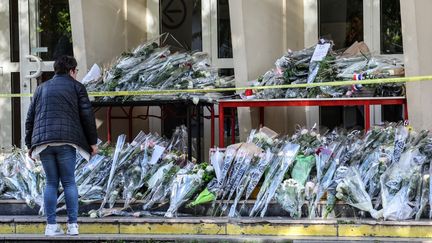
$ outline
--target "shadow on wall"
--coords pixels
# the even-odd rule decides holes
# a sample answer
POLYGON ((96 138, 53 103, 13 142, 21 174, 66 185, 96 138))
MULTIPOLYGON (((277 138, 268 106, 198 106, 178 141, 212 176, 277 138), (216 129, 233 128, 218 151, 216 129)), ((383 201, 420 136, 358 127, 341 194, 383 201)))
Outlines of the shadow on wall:
MULTIPOLYGON (((7 148, 11 147, 12 143, 12 128, 11 107, 11 103, 10 98, 0 98, 0 148, 7 148)), ((6 85, 2 85, 5 80, 6 79, 0 77, 0 82, 1 84, 0 89, 0 93, 6 93, 5 89, 3 88, 8 87, 10 86, 6 85)))

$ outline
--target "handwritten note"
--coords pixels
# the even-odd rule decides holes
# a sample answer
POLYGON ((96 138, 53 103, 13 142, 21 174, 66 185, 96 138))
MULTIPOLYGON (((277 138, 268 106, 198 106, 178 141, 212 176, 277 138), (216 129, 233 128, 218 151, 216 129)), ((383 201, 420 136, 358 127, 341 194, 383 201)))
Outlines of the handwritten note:
POLYGON ((331 44, 329 43, 325 43, 323 44, 318 44, 315 49, 314 53, 312 57, 311 62, 316 61, 321 61, 326 57, 329 50, 331 46, 331 44))

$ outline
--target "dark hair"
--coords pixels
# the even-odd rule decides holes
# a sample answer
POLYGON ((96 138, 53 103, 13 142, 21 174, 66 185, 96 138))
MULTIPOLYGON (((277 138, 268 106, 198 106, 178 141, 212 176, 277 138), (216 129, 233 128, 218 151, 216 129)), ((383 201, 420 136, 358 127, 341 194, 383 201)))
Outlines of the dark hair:
POLYGON ((54 68, 55 74, 68 74, 71 70, 75 70, 77 66, 77 62, 75 58, 71 56, 64 55, 57 58, 54 63, 54 68))

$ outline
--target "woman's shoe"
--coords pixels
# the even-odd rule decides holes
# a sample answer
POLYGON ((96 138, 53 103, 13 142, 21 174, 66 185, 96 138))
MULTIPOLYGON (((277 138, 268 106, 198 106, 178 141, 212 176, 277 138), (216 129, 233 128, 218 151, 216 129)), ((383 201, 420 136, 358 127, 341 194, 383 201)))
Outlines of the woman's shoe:
POLYGON ((51 236, 62 235, 64 234, 64 232, 58 224, 47 224, 45 231, 45 235, 47 236, 51 236))
POLYGON ((77 223, 73 223, 71 224, 67 224, 67 234, 70 235, 79 235, 78 225, 77 223))

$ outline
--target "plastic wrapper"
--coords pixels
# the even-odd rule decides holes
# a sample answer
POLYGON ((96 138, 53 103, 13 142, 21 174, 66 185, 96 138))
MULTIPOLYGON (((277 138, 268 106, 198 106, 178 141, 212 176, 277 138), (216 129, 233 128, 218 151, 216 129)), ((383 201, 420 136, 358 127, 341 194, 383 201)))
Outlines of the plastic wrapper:
POLYGON ((409 133, 408 128, 403 126, 399 126, 397 129, 395 137, 394 152, 392 162, 392 164, 398 162, 401 156, 401 155, 405 148, 406 141, 409 135, 409 133))
POLYGON ((333 181, 333 177, 339 164, 339 161, 344 150, 344 149, 341 145, 342 143, 338 141, 334 141, 329 147, 329 149, 321 149, 317 157, 317 175, 316 194, 314 200, 311 201, 312 204, 309 209, 309 215, 312 219, 316 217, 316 210, 319 202, 333 181))
MULTIPOLYGON (((354 80, 399 77, 404 76, 404 66, 402 60, 394 57, 382 56, 372 56, 369 51, 366 45, 362 42, 353 44, 349 49, 349 53, 338 50, 332 52, 332 46, 324 59, 320 61, 310 59, 313 55, 316 46, 298 51, 290 51, 276 61, 275 68, 268 71, 258 79, 257 85, 263 86, 306 83, 315 83, 341 81, 350 81, 354 80), (366 46, 366 48, 358 48, 359 45, 366 46)), ((404 96, 404 84, 384 84, 382 85, 351 85, 334 87, 330 86, 323 86, 311 88, 273 89, 266 89, 257 92, 256 97, 260 99, 291 98, 321 98, 344 97, 359 96, 363 97, 384 96, 404 96)))
POLYGON ((410 218, 415 214, 415 210, 410 205, 413 200, 414 199, 421 176, 421 170, 426 158, 416 148, 412 148, 402 153, 399 161, 393 163, 381 177, 381 194, 384 219, 397 220, 404 220, 410 218))
POLYGON ((176 128, 176 129, 173 134, 169 144, 168 145, 167 150, 170 151, 172 150, 181 152, 184 154, 186 154, 188 150, 188 134, 186 126, 182 125, 182 126, 176 128))
POLYGON ((1 178, 0 179, 0 195, 2 195, 5 190, 5 184, 1 178))
MULTIPOLYGON (((77 154, 75 172, 80 204, 88 204, 103 200, 100 211, 96 216, 105 216, 108 211, 104 208, 107 203, 111 209, 121 197, 126 201, 122 210, 126 211, 134 200, 151 195, 145 203, 163 201, 170 193, 170 181, 166 178, 174 178, 177 170, 187 166, 186 155, 176 149, 183 146, 173 146, 169 152, 166 148, 170 141, 153 134, 145 134, 140 132, 129 145, 125 140, 125 135, 120 136, 115 149, 107 144, 99 145, 99 154, 92 157, 88 162, 77 154), (155 172, 171 163, 175 170, 170 177, 170 170, 161 174, 155 172), (154 187, 146 191, 149 181, 154 187), (160 195, 165 195, 165 197, 156 198, 160 195), (159 184, 164 185, 158 188, 159 184)), ((4 189, 1 194, 2 198, 14 198, 25 201, 33 208, 36 204, 42 208, 45 179, 42 167, 39 161, 34 162, 26 157, 27 151, 18 149, 0 161, 0 182, 4 182, 4 189)), ((213 172, 205 174, 203 181, 207 182, 214 177, 213 172)), ((58 198, 58 204, 64 203, 64 193, 62 192, 58 198)), ((66 209, 65 204, 56 210, 60 211, 66 209)))
MULTIPOLYGON (((224 213, 227 209, 229 200, 233 197, 237 190, 237 195, 242 194, 246 186, 245 183, 246 174, 250 169, 256 159, 256 156, 261 153, 261 149, 255 145, 250 143, 244 143, 238 150, 229 176, 227 179, 227 183, 224 187, 221 199, 227 199, 225 203, 222 208, 221 213, 224 213)), ((234 203, 237 204, 238 200, 234 203)))
POLYGON ((299 126, 296 127, 296 131, 294 134, 291 138, 292 142, 300 145, 300 150, 302 154, 306 156, 315 154, 315 151, 322 145, 321 136, 318 131, 318 130, 315 126, 311 129, 309 130, 305 128, 302 128, 299 126))
POLYGON ((137 161, 130 167, 126 170, 124 174, 123 191, 123 199, 125 200, 124 207, 124 208, 128 208, 134 195, 138 189, 139 189, 143 186, 144 182, 142 179, 142 175, 144 174, 141 167, 139 166, 139 162, 137 161))
POLYGON ((366 191, 363 182, 357 169, 353 168, 349 168, 344 179, 339 183, 336 189, 337 193, 335 197, 344 201, 350 205, 359 209, 370 213, 373 218, 378 219, 382 217, 381 212, 374 209, 372 203, 371 199, 369 195, 366 191))
POLYGON ((211 155, 210 161, 212 166, 213 166, 215 173, 217 182, 219 182, 219 184, 222 184, 222 171, 224 159, 224 153, 217 148, 215 152, 211 155))
POLYGON ((279 135, 274 131, 272 130, 267 127, 263 127, 258 130, 253 129, 251 132, 247 140, 247 143, 252 143, 265 150, 266 149, 275 145, 278 141, 276 138, 279 135))
POLYGON ((429 217, 431 220, 432 216, 432 165, 430 165, 429 174, 429 209, 430 207, 429 217))
POLYGON ((253 191, 257 186, 260 180, 271 161, 273 157, 273 153, 271 152, 270 148, 267 148, 266 152, 262 153, 256 158, 256 162, 252 165, 242 178, 240 182, 236 187, 236 196, 233 204, 232 205, 228 215, 229 217, 233 217, 238 215, 237 210, 237 205, 242 197, 244 197, 244 200, 240 210, 244 207, 246 202, 250 197, 253 191))
POLYGON ((218 182, 216 178, 213 178, 213 180, 209 182, 209 183, 205 189, 195 198, 196 199, 187 206, 191 207, 196 206, 202 204, 208 203, 213 201, 216 200, 216 191, 215 189, 217 188, 218 182))
POLYGON ((348 164, 359 168, 359 172, 363 175, 365 174, 367 169, 370 167, 370 163, 373 161, 373 157, 370 157, 376 152, 379 147, 381 147, 381 153, 385 153, 391 162, 393 157, 394 147, 395 132, 396 128, 391 124, 388 126, 383 128, 381 127, 373 127, 367 132, 363 138, 357 140, 357 147, 352 156, 348 164))
POLYGON ((337 191, 337 187, 341 181, 345 178, 347 174, 349 169, 345 166, 339 166, 336 171, 334 178, 331 184, 328 189, 327 194, 327 200, 325 208, 323 215, 323 218, 327 218, 333 211, 336 203, 337 198, 336 197, 337 191))
POLYGON ((112 183, 115 175, 115 172, 119 162, 119 156, 123 148, 124 142, 125 144, 126 136, 124 135, 120 135, 117 140, 116 148, 114 154, 109 176, 106 188, 106 194, 100 208, 104 208, 105 205, 109 199, 113 187, 112 183))
MULTIPOLYGON (((232 77, 223 78, 219 77, 217 69, 212 67, 207 53, 186 51, 180 52, 176 52, 170 51, 171 47, 165 44, 165 40, 171 36, 168 34, 164 34, 159 37, 142 44, 130 52, 123 53, 104 73, 103 78, 90 82, 85 83, 88 91, 122 91, 182 89, 200 89, 220 87, 233 87, 232 77)), ((185 94, 181 94, 146 96, 138 96, 125 98, 134 100, 147 99, 192 99, 192 97, 198 97, 205 100, 210 99, 204 94, 185 94)), ((116 97, 104 97, 103 100, 110 100, 116 97)))
POLYGON ((277 201, 282 207, 285 211, 289 212, 291 217, 296 218, 301 218, 301 209, 304 203, 305 199, 305 191, 304 186, 293 179, 288 179, 281 184, 276 193, 275 197, 277 201))
POLYGON ((430 186, 430 176, 427 169, 427 174, 424 173, 422 177, 422 180, 420 190, 419 199, 420 197, 419 203, 417 206, 417 211, 415 217, 416 220, 420 220, 420 219, 428 204, 430 199, 429 200, 430 186))
POLYGON ((287 142, 283 146, 283 148, 277 156, 275 160, 276 162, 272 164, 266 176, 263 184, 260 190, 256 201, 250 213, 250 216, 261 215, 259 216, 264 217, 267 210, 268 205, 273 198, 279 185, 282 183, 284 176, 289 168, 292 164, 301 146, 287 142))
MULTIPOLYGON (((423 139, 422 139, 417 143, 413 143, 414 145, 418 147, 420 152, 427 157, 427 161, 431 161, 432 157, 432 137, 428 136, 423 139)), ((429 218, 432 218, 432 189, 431 191, 432 185, 432 180, 430 179, 432 175, 432 165, 430 162, 429 165, 429 171, 427 171, 427 170, 423 172, 423 178, 426 174, 429 175, 429 193, 428 198, 430 211, 429 212, 429 218)), ((422 199, 422 202, 425 202, 427 200, 422 199)), ((422 137, 425 135, 419 135, 422 137)))
POLYGON ((304 186, 309 177, 309 175, 311 171, 315 165, 315 157, 311 155, 310 156, 298 155, 296 159, 294 166, 291 172, 291 177, 300 184, 304 186))
POLYGON ((220 178, 218 178, 219 185, 218 186, 218 197, 221 196, 222 190, 227 182, 228 174, 232 167, 233 162, 236 157, 237 151, 241 145, 242 144, 235 144, 227 147, 223 161, 221 170, 220 174, 220 178))
POLYGON ((341 143, 337 141, 328 146, 329 147, 323 147, 319 148, 315 156, 316 168, 317 176, 317 180, 319 183, 322 179, 331 162, 331 159, 333 155, 339 147, 341 143))
MULTIPOLYGON (((40 162, 34 162, 28 158, 25 152, 15 149, 12 153, 5 157, 1 164, 0 173, 0 177, 4 186, 3 191, 7 192, 7 197, 12 197, 19 200, 24 200, 29 207, 33 208, 38 204, 42 209, 43 203, 43 189, 45 181, 45 177, 40 162)), ((42 210, 39 214, 43 214, 42 210)))
MULTIPOLYGON (((171 141, 154 134, 139 133, 130 144, 120 140, 116 148, 107 144, 99 145, 99 154, 93 157, 88 162, 77 156, 76 175, 80 204, 94 203, 104 199, 104 207, 92 214, 97 217, 110 215, 133 216, 130 212, 131 204, 139 200, 147 211, 169 202, 172 206, 171 213, 176 216, 178 208, 187 200, 193 200, 189 207, 210 202, 214 213, 235 217, 245 212, 245 204, 261 181, 263 181, 252 209, 248 214, 252 216, 264 216, 269 202, 275 199, 294 217, 299 217, 298 207, 302 201, 308 204, 308 217, 316 217, 319 200, 327 197, 327 203, 323 216, 331 216, 335 204, 338 185, 342 188, 342 203, 347 203, 362 210, 368 210, 375 216, 382 214, 385 219, 398 220, 422 217, 430 204, 430 162, 432 158, 432 137, 425 131, 405 133, 406 129, 399 124, 388 124, 382 127, 375 127, 363 136, 358 131, 348 132, 340 129, 311 136, 312 131, 299 128, 293 136, 273 136, 264 129, 252 132, 248 142, 229 146, 226 150, 218 149, 211 154, 210 161, 214 168, 204 163, 197 165, 188 161, 186 155, 181 151, 183 147, 175 145, 177 140, 181 140, 184 136, 180 135, 171 141), (198 189, 185 193, 194 187, 185 188, 176 178, 182 175, 199 174, 202 181, 198 189), (398 146, 402 152, 399 160, 392 163, 395 152, 395 145, 402 141, 404 146, 398 146), (123 208, 114 208, 121 198, 125 201, 123 208), (288 180, 284 192, 280 192, 282 183, 288 180), (175 199, 171 199, 173 188, 182 193, 175 193, 175 199), (347 176, 348 168, 355 176, 347 176), (310 155, 314 155, 315 165, 311 160, 310 155), (264 151, 257 144, 267 147, 264 151), (299 191, 302 197, 295 197, 299 191), (199 192, 198 196, 193 198, 194 194, 199 192), (383 208, 379 213, 374 211, 383 208), (304 185, 304 193, 300 188, 304 185), (370 202, 364 192, 368 194, 370 202)), ((34 162, 26 157, 27 151, 18 149, 5 156, 0 155, 0 183, 4 184, 0 198, 24 200, 31 206, 42 206, 43 191, 45 180, 43 170, 39 161, 34 162)), ((143 211, 139 215, 164 215, 166 212, 155 212, 143 211)), ((63 204, 64 196, 60 195, 58 202, 63 204)), ((63 210, 64 206, 57 210, 63 210)))
POLYGON ((383 147, 378 149, 369 155, 365 163, 360 166, 360 171, 361 177, 367 191, 371 198, 375 198, 378 197, 381 190, 380 180, 381 176, 387 169, 391 162, 391 154, 389 154, 391 148, 387 150, 386 147, 383 147))
POLYGON ((248 173, 249 181, 245 191, 245 200, 244 202, 249 199, 252 194, 253 190, 256 188, 264 173, 268 167, 271 163, 274 157, 274 155, 269 148, 265 151, 265 154, 262 154, 258 162, 255 167, 251 169, 250 173, 248 173))
POLYGON ((196 192, 203 182, 201 177, 199 173, 195 174, 181 174, 177 175, 173 183, 171 190, 170 205, 164 217, 173 217, 176 213, 179 207, 192 197, 195 192, 196 192))
MULTIPOLYGON (((165 167, 161 167, 155 175, 150 179, 149 184, 149 190, 145 196, 143 200, 144 200, 143 207, 144 210, 148 210, 152 208, 156 203, 166 203, 165 199, 167 198, 169 194, 177 174, 181 168, 178 166, 173 164, 169 164, 169 166, 165 167)), ((179 173, 184 173, 183 171, 179 173)))

